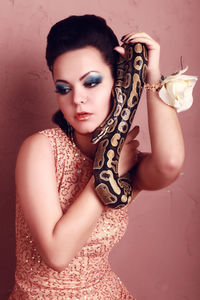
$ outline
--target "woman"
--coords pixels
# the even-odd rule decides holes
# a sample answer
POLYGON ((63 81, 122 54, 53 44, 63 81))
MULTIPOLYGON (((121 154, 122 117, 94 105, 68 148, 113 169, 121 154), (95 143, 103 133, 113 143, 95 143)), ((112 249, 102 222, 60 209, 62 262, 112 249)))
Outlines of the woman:
MULTIPOLYGON (((99 199, 94 189, 92 170, 93 162, 97 145, 90 143, 92 134, 108 115, 112 107, 112 89, 114 82, 118 53, 124 56, 124 48, 120 47, 115 35, 102 18, 90 15, 83 16, 73 16, 59 22, 52 27, 48 36, 46 56, 48 66, 52 73, 57 95, 57 100, 60 111, 53 117, 63 130, 56 128, 45 130, 27 138, 19 151, 16 167, 17 204, 16 213, 17 264, 15 277, 17 282, 9 299, 134 299, 116 275, 111 271, 108 261, 108 255, 112 247, 124 234, 127 224, 127 206, 117 210, 104 206, 99 199), (71 125, 73 134, 69 136, 65 133, 66 121, 71 125)), ((137 165, 134 176, 134 186, 133 199, 140 190, 155 190, 165 187, 175 180, 179 174, 183 164, 184 154, 183 138, 175 110, 161 101, 157 93, 150 88, 147 92, 147 98, 149 129, 152 151, 141 158, 137 165)), ((160 46, 146 33, 130 33, 123 38, 123 43, 145 43, 148 49, 148 57, 147 80, 150 86, 160 81, 159 56, 160 46)), ((135 156, 137 143, 134 139, 138 132, 137 126, 128 135, 120 157, 119 168, 120 175, 126 172, 135 164, 135 156)))

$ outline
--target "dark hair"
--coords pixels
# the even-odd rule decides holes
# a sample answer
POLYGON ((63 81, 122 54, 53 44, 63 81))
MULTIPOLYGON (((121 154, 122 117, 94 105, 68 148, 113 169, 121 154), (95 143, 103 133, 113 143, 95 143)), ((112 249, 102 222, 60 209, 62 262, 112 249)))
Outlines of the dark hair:
POLYGON ((115 78, 115 70, 116 60, 118 57, 118 53, 113 50, 115 46, 119 45, 117 38, 110 27, 106 23, 106 22, 103 18, 93 15, 84 15, 82 16, 71 16, 65 19, 60 21, 53 25, 48 35, 47 39, 46 58, 48 67, 52 71, 53 64, 56 58, 60 55, 68 51, 83 48, 87 46, 92 46, 98 49, 101 53, 106 63, 110 66, 113 73, 113 77, 115 78))
MULTIPOLYGON (((68 51, 83 48, 87 46, 92 46, 99 50, 105 62, 110 66, 114 80, 116 77, 116 64, 118 57, 118 52, 114 51, 114 47, 119 45, 117 38, 110 27, 106 23, 106 22, 103 18, 93 15, 84 15, 82 16, 71 16, 65 19, 58 22, 52 26, 48 35, 47 40, 46 56, 47 64, 51 72, 53 71, 53 66, 54 62, 58 56, 68 51)), ((57 124, 65 131, 67 123, 61 111, 54 114, 52 120, 57 124)))

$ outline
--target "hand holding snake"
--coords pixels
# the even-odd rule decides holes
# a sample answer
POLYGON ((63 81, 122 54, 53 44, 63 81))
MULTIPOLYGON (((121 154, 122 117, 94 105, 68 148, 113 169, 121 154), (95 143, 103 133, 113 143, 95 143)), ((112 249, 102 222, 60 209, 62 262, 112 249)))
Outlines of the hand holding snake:
POLYGON ((116 47, 115 50, 119 52, 122 56, 117 67, 118 74, 113 91, 114 95, 114 106, 112 112, 98 129, 94 133, 92 141, 94 143, 99 142, 94 162, 93 170, 95 181, 95 188, 98 195, 103 203, 113 208, 118 208, 122 207, 130 202, 132 198, 132 176, 131 171, 122 176, 119 176, 118 166, 120 153, 133 119, 139 102, 146 77, 146 70, 148 78, 152 79, 159 75, 159 46, 151 37, 144 33, 130 34, 124 37, 122 47, 116 47), (148 57, 149 61, 147 70, 147 48, 148 50, 148 57))

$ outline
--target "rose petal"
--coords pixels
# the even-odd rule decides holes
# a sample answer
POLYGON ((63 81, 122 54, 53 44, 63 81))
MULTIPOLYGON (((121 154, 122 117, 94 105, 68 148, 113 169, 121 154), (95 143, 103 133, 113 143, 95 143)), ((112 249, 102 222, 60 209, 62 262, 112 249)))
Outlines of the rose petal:
POLYGON ((183 99, 184 97, 185 91, 187 88, 188 87, 188 83, 186 81, 182 81, 180 80, 178 81, 173 83, 172 81, 172 85, 174 86, 174 96, 175 98, 179 98, 183 99))
POLYGON ((175 74, 167 77, 163 82, 162 80, 162 87, 159 92, 159 95, 162 100, 167 104, 174 107, 177 111, 177 112, 181 112, 186 110, 190 108, 193 102, 193 99, 192 92, 197 80, 197 76, 182 75, 183 73, 187 71, 188 67, 187 67, 183 70, 182 70, 175 74))
POLYGON ((173 106, 173 98, 171 98, 168 92, 165 87, 166 86, 162 86, 162 87, 159 92, 159 96, 163 101, 164 102, 169 105, 172 106, 173 106))
POLYGON ((196 76, 184 75, 180 75, 176 74, 178 75, 173 75, 169 76, 162 81, 162 84, 165 84, 170 81, 179 80, 187 80, 185 81, 190 80, 197 80, 197 77, 196 76))
POLYGON ((175 89, 175 83, 174 85, 173 81, 169 81, 165 86, 166 89, 170 96, 171 100, 171 105, 175 104, 174 103, 174 100, 172 99, 175 99, 176 90, 175 89))

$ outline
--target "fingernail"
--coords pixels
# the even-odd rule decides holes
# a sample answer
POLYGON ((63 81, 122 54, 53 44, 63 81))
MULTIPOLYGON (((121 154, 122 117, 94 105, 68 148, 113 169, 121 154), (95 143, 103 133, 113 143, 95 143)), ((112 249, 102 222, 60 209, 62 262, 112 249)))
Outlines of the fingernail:
POLYGON ((136 126, 136 128, 139 132, 140 127, 138 126, 136 126))
POLYGON ((123 43, 124 42, 128 40, 128 36, 126 39, 123 39, 123 43))

